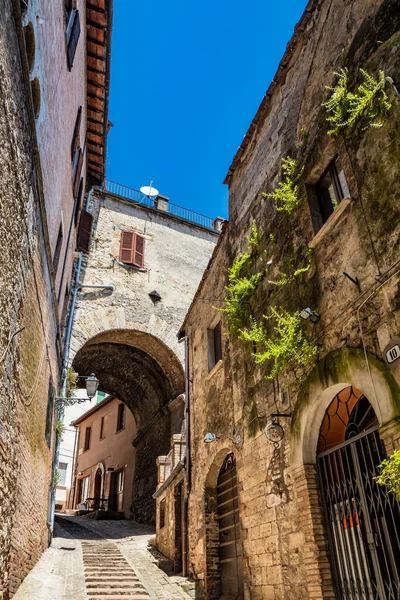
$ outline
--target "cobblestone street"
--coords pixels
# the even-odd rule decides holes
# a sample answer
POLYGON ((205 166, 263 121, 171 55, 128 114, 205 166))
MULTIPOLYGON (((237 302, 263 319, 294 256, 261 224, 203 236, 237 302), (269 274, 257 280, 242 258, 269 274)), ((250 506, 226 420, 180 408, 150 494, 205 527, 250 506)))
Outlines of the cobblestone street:
POLYGON ((74 517, 56 516, 53 542, 23 583, 14 597, 15 600, 136 600, 143 599, 180 600, 195 597, 189 592, 194 586, 183 577, 168 577, 158 566, 158 561, 148 549, 148 541, 155 534, 151 527, 140 525, 132 521, 95 521, 74 517))

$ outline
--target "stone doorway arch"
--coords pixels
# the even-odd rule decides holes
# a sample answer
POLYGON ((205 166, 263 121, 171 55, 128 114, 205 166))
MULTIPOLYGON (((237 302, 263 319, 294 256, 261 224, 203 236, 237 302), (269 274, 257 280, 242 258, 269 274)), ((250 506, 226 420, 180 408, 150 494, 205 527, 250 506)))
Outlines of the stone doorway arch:
POLYGON ((378 421, 374 410, 366 397, 352 385, 335 395, 328 407, 321 425, 317 451, 318 470, 320 479, 321 498, 324 508, 325 525, 328 535, 331 565, 337 594, 341 597, 351 597, 355 599, 379 598, 383 600, 395 600, 400 594, 400 502, 388 490, 378 485, 375 479, 379 472, 378 466, 387 456, 378 432, 378 421))
POLYGON ((127 329, 114 329, 98 333, 83 344, 76 353, 72 363, 73 370, 83 376, 94 372, 99 380, 99 388, 106 393, 114 396, 126 404, 133 414, 137 425, 138 431, 133 443, 136 448, 136 465, 132 495, 132 517, 141 522, 153 523, 155 518, 155 503, 152 496, 156 488, 157 479, 156 458, 168 453, 170 440, 170 412, 167 404, 185 391, 184 372, 180 361, 173 351, 161 340, 152 334, 137 330, 127 329))
POLYGON ((320 484, 317 467, 317 449, 322 423, 329 405, 338 393, 347 388, 352 386, 369 400, 377 419, 380 436, 389 450, 392 446, 394 437, 399 437, 397 418, 400 414, 400 389, 391 372, 373 355, 367 353, 368 365, 363 350, 344 348, 330 353, 319 362, 303 384, 296 401, 290 427, 290 465, 293 477, 298 521, 301 525, 308 557, 305 566, 309 591, 317 598, 334 597, 333 574, 329 562, 327 532, 323 524, 323 508, 319 491, 320 484))

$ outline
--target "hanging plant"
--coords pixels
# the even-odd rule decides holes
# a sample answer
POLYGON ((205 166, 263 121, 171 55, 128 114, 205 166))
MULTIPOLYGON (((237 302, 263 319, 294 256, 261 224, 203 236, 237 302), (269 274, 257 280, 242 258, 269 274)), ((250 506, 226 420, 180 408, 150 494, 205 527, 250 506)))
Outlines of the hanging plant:
POLYGON ((56 422, 56 443, 58 444, 61 440, 66 429, 65 425, 64 424, 59 417, 56 422))
POLYGON ((69 368, 66 373, 66 398, 70 398, 73 396, 73 392, 77 389, 78 375, 73 369, 69 368))
POLYGON ((391 104, 385 91, 386 81, 385 72, 379 71, 377 80, 362 68, 359 71, 363 79, 354 93, 348 90, 348 69, 343 67, 336 75, 338 79, 335 87, 328 87, 332 92, 328 100, 322 104, 329 114, 326 119, 334 126, 328 131, 328 135, 337 135, 343 131, 349 133, 359 126, 363 132, 370 127, 381 128, 387 118, 391 104))
POLYGON ((269 315, 264 315, 264 319, 273 321, 273 335, 265 329, 265 324, 253 320, 250 328, 242 332, 241 339, 255 344, 261 348, 253 353, 255 363, 261 365, 273 359, 275 364, 265 379, 273 380, 282 372, 297 365, 307 365, 316 363, 318 347, 308 339, 303 330, 303 321, 300 315, 300 310, 290 314, 281 307, 271 307, 269 315))
POLYGON ((375 478, 378 484, 387 487, 390 492, 392 492, 400 501, 400 449, 393 451, 390 457, 382 462, 379 466, 380 474, 375 478))
POLYGON ((225 307, 219 310, 226 313, 229 330, 235 337, 239 338, 241 330, 249 325, 250 319, 250 300, 254 295, 262 277, 262 273, 252 273, 253 259, 252 252, 255 251, 259 243, 259 236, 255 222, 253 222, 250 235, 248 238, 248 251, 237 256, 233 264, 228 270, 228 284, 226 287, 225 307))
POLYGON ((277 210, 291 214, 296 209, 300 202, 299 187, 299 181, 304 170, 304 166, 299 165, 296 160, 288 156, 282 158, 282 171, 283 177, 274 192, 270 193, 263 193, 264 198, 272 198, 277 204, 277 210))

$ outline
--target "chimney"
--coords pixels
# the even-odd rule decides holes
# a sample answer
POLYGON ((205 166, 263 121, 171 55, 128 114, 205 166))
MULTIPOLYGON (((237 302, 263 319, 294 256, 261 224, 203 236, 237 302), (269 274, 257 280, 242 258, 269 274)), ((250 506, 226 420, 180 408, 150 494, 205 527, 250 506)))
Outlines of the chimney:
POLYGON ((225 222, 225 219, 221 217, 216 217, 213 222, 213 226, 215 230, 221 232, 223 223, 225 222))
POLYGON ((168 212, 168 206, 169 198, 166 197, 161 195, 158 195, 154 202, 156 208, 161 211, 168 212))

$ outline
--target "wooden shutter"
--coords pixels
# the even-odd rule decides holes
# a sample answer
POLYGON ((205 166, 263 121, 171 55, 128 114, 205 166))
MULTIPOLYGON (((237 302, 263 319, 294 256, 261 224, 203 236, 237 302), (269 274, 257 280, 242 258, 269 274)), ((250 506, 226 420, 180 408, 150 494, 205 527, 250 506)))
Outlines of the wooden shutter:
POLYGON ((80 128, 82 116, 82 106, 80 106, 78 110, 78 111, 74 128, 74 131, 71 146, 71 158, 72 162, 74 160, 75 152, 77 149, 79 145, 79 140, 80 128))
POLYGON ((84 252, 89 252, 92 225, 93 218, 91 214, 86 211, 82 211, 80 218, 78 231, 77 238, 77 249, 84 252))
POLYGON ((128 264, 133 264, 133 250, 135 242, 135 235, 133 232, 123 231, 121 233, 120 251, 120 255, 119 257, 121 262, 128 264))
POLYGON ((82 200, 82 196, 84 183, 84 179, 81 177, 79 185, 78 195, 75 201, 74 226, 77 227, 78 223, 79 216, 81 208, 82 200))
POLYGON ((80 35, 80 30, 81 32, 80 26, 79 11, 76 11, 74 20, 71 31, 70 37, 68 41, 67 55, 68 67, 70 71, 72 68, 74 59, 80 35))
POLYGON ((75 200, 78 196, 80 183, 82 169, 83 165, 83 153, 82 149, 79 149, 79 153, 77 163, 74 180, 74 185, 73 194, 75 200))
POLYGON ((135 242, 134 249, 133 264, 141 269, 144 265, 144 247, 145 241, 143 237, 138 234, 135 234, 135 242))

